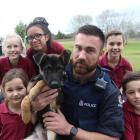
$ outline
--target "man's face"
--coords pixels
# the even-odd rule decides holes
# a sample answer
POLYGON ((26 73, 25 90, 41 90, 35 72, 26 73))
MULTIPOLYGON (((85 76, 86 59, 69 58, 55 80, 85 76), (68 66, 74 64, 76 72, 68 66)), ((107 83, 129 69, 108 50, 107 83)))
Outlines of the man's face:
POLYGON ((98 37, 91 35, 87 35, 80 33, 76 35, 75 40, 74 49, 72 54, 72 58, 73 70, 75 74, 75 75, 79 75, 83 76, 92 72, 95 71, 97 65, 101 50, 102 42, 99 37, 98 37))

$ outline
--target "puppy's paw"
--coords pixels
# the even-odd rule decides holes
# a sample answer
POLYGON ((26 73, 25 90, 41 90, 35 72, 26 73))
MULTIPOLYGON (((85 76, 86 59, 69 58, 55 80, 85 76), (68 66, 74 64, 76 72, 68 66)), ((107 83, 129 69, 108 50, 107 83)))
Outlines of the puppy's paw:
POLYGON ((27 97, 26 95, 22 101, 21 106, 21 111, 22 119, 25 124, 29 123, 31 119, 31 104, 28 94, 27 97))
POLYGON ((45 84, 46 83, 42 80, 41 80, 39 81, 38 81, 36 85, 32 88, 31 89, 28 95, 24 97, 23 101, 22 99, 21 107, 21 111, 22 119, 25 124, 29 123, 31 120, 31 103, 35 98, 39 93, 40 95, 41 90, 45 84))

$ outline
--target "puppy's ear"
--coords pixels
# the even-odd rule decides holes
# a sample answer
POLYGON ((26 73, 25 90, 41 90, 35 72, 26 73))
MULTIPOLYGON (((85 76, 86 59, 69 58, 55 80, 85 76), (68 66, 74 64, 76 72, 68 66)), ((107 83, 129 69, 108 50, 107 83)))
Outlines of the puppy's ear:
POLYGON ((71 54, 71 51, 69 50, 64 50, 60 57, 61 57, 65 65, 67 65, 69 62, 71 54))
POLYGON ((33 58, 35 62, 39 67, 44 57, 47 56, 45 53, 39 52, 37 54, 33 55, 33 58))

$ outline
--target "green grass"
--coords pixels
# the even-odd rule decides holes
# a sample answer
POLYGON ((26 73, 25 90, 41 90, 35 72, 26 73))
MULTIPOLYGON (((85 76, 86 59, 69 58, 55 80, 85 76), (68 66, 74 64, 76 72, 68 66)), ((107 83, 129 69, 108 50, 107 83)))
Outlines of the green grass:
POLYGON ((74 40, 72 39, 62 39, 64 40, 59 40, 60 43, 67 49, 72 50, 74 44, 74 40))
POLYGON ((140 41, 133 40, 129 40, 123 51, 123 54, 128 60, 132 65, 134 70, 137 71, 139 70, 140 72, 140 41))
MULTIPOLYGON (((139 70, 140 72, 140 39, 139 41, 135 40, 128 40, 127 45, 125 45, 123 52, 123 56, 132 64, 133 68, 133 70, 137 71, 139 70)), ((72 39, 70 40, 58 40, 62 43, 60 44, 63 44, 66 49, 72 50, 74 41, 72 39)))

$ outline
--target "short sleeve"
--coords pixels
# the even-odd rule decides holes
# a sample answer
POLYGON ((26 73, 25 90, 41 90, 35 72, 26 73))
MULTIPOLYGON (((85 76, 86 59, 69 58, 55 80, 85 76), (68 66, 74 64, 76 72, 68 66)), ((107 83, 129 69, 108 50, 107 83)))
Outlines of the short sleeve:
POLYGON ((119 97, 120 93, 118 89, 114 88, 113 87, 111 91, 111 89, 106 89, 110 91, 105 91, 110 93, 109 94, 105 94, 104 96, 104 100, 103 100, 99 110, 100 110, 99 113, 99 119, 98 132, 99 132, 109 135, 109 136, 118 137, 120 138, 121 137, 124 130, 123 112, 122 107, 122 103, 119 102, 119 97))

